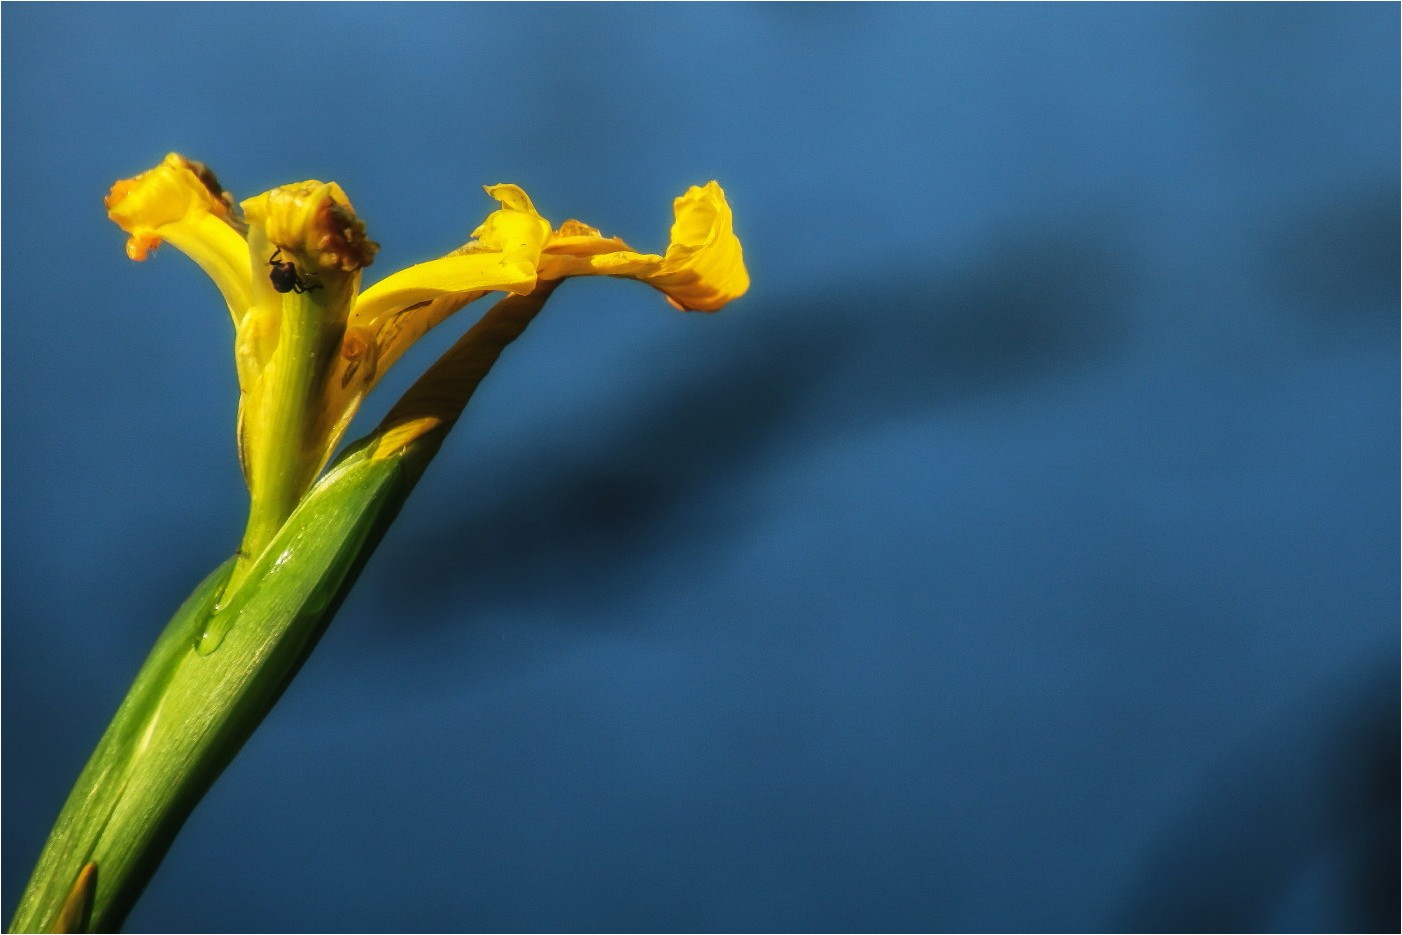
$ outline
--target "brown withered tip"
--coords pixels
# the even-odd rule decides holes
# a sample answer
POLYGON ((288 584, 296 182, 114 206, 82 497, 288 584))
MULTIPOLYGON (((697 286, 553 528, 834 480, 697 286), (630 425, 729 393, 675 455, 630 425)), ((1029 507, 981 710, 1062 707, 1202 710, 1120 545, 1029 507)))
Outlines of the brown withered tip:
POLYGON ((602 235, 600 230, 576 219, 570 218, 561 223, 555 234, 560 237, 583 236, 593 237, 602 235))
POLYGON ((350 272, 367 267, 372 263, 379 248, 379 244, 367 238, 365 224, 346 207, 328 199, 319 208, 316 226, 322 233, 316 244, 316 248, 324 265, 350 272))
POLYGON ((186 166, 211 195, 216 200, 223 204, 226 210, 231 213, 233 209, 233 197, 221 184, 212 170, 205 164, 199 161, 182 157, 186 166))

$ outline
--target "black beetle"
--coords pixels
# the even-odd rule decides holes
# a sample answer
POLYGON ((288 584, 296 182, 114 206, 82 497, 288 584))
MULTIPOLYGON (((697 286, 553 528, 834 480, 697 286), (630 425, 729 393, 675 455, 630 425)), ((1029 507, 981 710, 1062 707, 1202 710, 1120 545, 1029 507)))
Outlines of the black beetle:
POLYGON ((292 261, 279 261, 282 248, 278 248, 270 258, 269 263, 271 270, 269 276, 270 281, 274 289, 280 293, 294 292, 300 294, 320 288, 319 284, 300 278, 295 265, 292 261))

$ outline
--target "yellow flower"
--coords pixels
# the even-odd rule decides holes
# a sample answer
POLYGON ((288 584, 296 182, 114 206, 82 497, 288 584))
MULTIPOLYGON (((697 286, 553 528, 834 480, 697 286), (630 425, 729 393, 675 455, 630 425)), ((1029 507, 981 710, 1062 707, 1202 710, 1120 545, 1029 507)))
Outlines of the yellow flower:
POLYGON ((618 238, 604 238, 598 230, 577 221, 566 221, 545 244, 540 270, 541 279, 554 279, 583 275, 607 275, 640 280, 662 291, 673 306, 681 310, 714 311, 744 294, 749 288, 749 277, 743 262, 741 246, 734 233, 731 210, 718 183, 713 180, 704 186, 694 186, 675 201, 670 243, 664 255, 636 253, 618 238))
POLYGON ((322 470, 366 394, 414 341, 461 307, 493 291, 527 296, 543 284, 574 276, 603 275, 636 279, 658 288, 678 310, 714 311, 747 291, 749 280, 725 195, 716 181, 690 189, 675 201, 671 241, 664 254, 642 254, 574 219, 553 230, 521 188, 505 183, 485 187, 499 204, 464 245, 442 257, 397 272, 360 291, 360 271, 371 264, 378 249, 338 184, 309 181, 279 187, 242 202, 241 210, 204 165, 171 153, 154 169, 115 184, 106 200, 109 217, 128 233, 127 254, 140 261, 165 240, 192 258, 214 281, 229 308, 236 330, 235 355, 241 393, 238 434, 240 456, 252 501, 244 551, 259 552, 322 470))

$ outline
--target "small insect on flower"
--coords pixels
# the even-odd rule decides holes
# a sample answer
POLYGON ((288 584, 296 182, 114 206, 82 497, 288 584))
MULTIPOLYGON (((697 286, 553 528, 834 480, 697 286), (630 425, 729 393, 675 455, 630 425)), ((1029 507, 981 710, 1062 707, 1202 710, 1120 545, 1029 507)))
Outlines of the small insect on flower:
POLYGON ((269 279, 274 289, 280 293, 294 292, 300 294, 320 288, 320 284, 300 278, 294 263, 286 260, 278 261, 281 254, 281 247, 270 257, 269 264, 271 268, 269 279))

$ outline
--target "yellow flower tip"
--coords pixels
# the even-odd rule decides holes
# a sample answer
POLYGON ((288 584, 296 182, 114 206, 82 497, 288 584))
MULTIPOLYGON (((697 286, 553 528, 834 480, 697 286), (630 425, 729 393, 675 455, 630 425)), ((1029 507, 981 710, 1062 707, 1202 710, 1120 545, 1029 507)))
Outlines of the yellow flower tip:
POLYGON ((749 289, 750 279, 744 263, 741 245, 733 230, 733 214, 721 186, 714 179, 703 186, 693 186, 674 202, 674 221, 671 231, 671 241, 657 275, 648 281, 666 293, 670 304, 682 311, 715 311, 744 294, 749 289))
POLYGON ((310 180, 273 189, 243 202, 243 209, 250 222, 262 226, 270 243, 295 257, 305 266, 315 271, 335 271, 351 273, 372 264, 379 245, 368 239, 364 222, 358 218, 343 190, 337 184, 310 180))
POLYGON ((485 192, 500 203, 500 208, 490 213, 480 226, 472 232, 472 241, 452 253, 458 255, 487 252, 500 253, 513 257, 528 255, 525 260, 533 271, 540 249, 550 232, 550 225, 537 211, 527 194, 518 186, 507 182, 483 187, 485 192))
POLYGON ((496 184, 483 186, 485 192, 491 197, 499 201, 505 209, 539 216, 529 197, 519 186, 509 183, 498 183, 496 184))
POLYGON ((543 251, 541 278, 552 281, 578 275, 604 275, 641 280, 663 292, 670 304, 682 311, 715 311, 744 294, 750 286, 740 243, 734 233, 731 209, 720 186, 713 181, 703 186, 693 186, 674 202, 675 217, 665 255, 635 253, 619 238, 603 238, 596 229, 577 221, 568 221, 552 234, 543 251))
POLYGON ((164 227, 181 223, 198 214, 209 214, 237 228, 239 223, 233 212, 231 196, 220 186, 213 173, 203 164, 171 152, 160 164, 136 176, 115 182, 104 200, 109 217, 130 235, 126 248, 127 255, 134 260, 141 261, 165 239, 158 233, 164 227))
POLYGON ((151 208, 173 220, 183 215, 193 203, 214 214, 225 217, 232 214, 232 196, 221 186, 213 172, 203 163, 188 159, 176 153, 170 153, 155 167, 129 179, 120 180, 113 185, 105 202, 109 212, 115 211, 124 216, 142 208, 151 208), (119 204, 134 196, 138 200, 124 212, 119 204))

